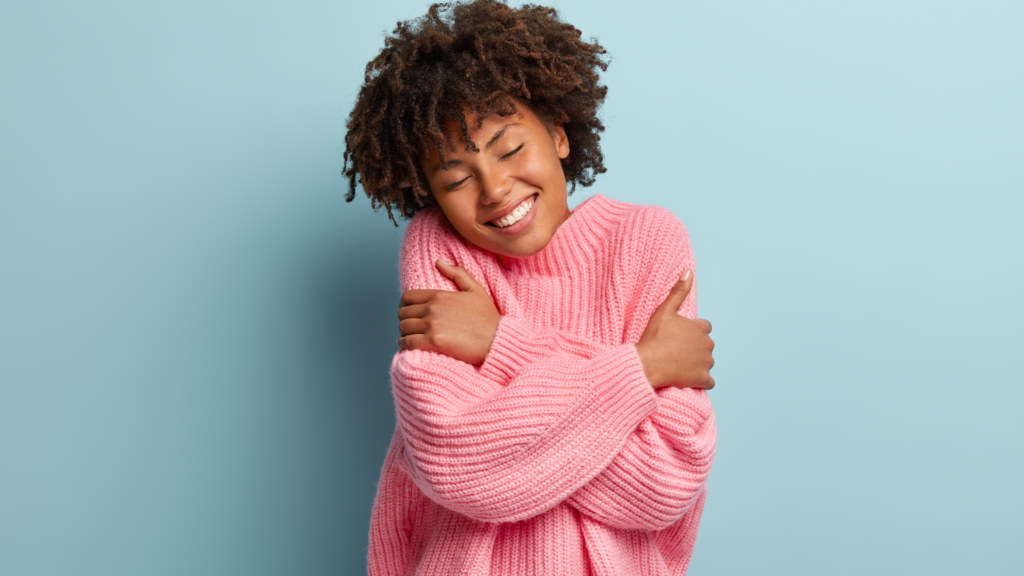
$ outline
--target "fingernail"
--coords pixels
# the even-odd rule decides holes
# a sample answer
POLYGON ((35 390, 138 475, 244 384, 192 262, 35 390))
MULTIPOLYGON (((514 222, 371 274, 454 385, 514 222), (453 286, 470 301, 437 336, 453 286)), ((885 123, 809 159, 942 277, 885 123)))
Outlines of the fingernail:
POLYGON ((437 262, 440 263, 450 266, 452 265, 451 263, 444 259, 438 259, 437 262))
POLYGON ((689 280, 689 279, 691 275, 691 271, 688 267, 683 273, 680 279, 680 281, 686 282, 685 281, 689 280))

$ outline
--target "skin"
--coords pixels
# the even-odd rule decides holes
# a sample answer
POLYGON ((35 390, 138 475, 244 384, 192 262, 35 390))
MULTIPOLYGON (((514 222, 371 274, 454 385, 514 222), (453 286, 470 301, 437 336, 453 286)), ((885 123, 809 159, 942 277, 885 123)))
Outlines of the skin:
MULTIPOLYGON (((560 161, 569 155, 569 143, 562 125, 548 126, 528 108, 519 104, 520 114, 508 117, 492 116, 485 118, 478 129, 469 133, 481 152, 468 152, 457 123, 451 121, 447 127, 450 133, 458 135, 454 140, 455 151, 447 151, 443 166, 437 149, 423 156, 421 164, 435 200, 454 229, 470 242, 497 255, 509 257, 525 257, 537 253, 549 243, 559 225, 569 217, 566 182, 560 161), (515 235, 487 223, 497 216, 517 206, 529 197, 535 198, 532 220, 527 228, 515 235)), ((470 127, 476 126, 477 118, 467 109, 465 113, 470 127)))
MULTIPOLYGON (((568 216, 566 180, 559 161, 569 154, 569 144, 562 125, 548 126, 525 105, 518 103, 520 113, 509 117, 487 116, 470 135, 480 151, 467 151, 465 142, 455 137, 456 152, 448 151, 443 166, 437 149, 421 156, 421 164, 433 195, 453 230, 472 243, 502 258, 531 256, 544 248, 568 216), (531 197, 536 203, 518 225, 504 231, 487 223, 531 197)), ((476 366, 484 361, 501 317, 484 288, 463 268, 438 259, 438 271, 455 282, 461 291, 410 290, 403 293, 399 311, 400 348, 436 351, 476 366)), ((711 323, 703 319, 691 320, 676 313, 692 287, 693 275, 688 268, 653 316, 636 347, 650 384, 656 388, 667 386, 713 389, 711 323)), ((478 119, 467 108, 465 117, 470 128, 476 127, 478 119)), ((449 132, 458 136, 460 129, 454 121, 448 126, 449 132)))

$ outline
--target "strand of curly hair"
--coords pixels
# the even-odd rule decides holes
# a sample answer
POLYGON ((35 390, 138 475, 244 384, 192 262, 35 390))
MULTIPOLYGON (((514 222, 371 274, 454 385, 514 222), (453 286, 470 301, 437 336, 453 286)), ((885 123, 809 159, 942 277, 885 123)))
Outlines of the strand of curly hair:
POLYGON ((393 211, 408 219, 434 201, 420 166, 420 157, 432 148, 438 150, 443 163, 446 148, 454 151, 453 136, 446 128, 447 121, 457 121, 468 151, 477 151, 463 113, 464 103, 479 120, 495 114, 507 116, 517 113, 516 102, 524 103, 548 125, 562 124, 571 145, 570 155, 561 161, 566 180, 574 187, 592 185, 597 174, 606 172, 599 143, 604 126, 596 115, 607 94, 607 87, 599 83, 599 72, 608 68, 601 56, 607 52, 598 43, 581 41, 581 31, 559 19, 556 9, 534 5, 513 8, 494 0, 476 0, 469 3, 433 4, 422 18, 398 23, 379 54, 366 65, 364 82, 347 122, 343 175, 348 178, 347 202, 354 200, 358 181, 367 195, 375 212, 384 206, 392 222, 398 226, 393 211))

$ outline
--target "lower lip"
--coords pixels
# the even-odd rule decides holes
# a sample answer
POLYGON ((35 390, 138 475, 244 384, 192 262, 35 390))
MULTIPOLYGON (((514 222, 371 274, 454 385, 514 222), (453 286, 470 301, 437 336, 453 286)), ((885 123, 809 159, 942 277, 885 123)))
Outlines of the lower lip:
POLYGON ((533 203, 529 211, 522 219, 511 225, 503 228, 499 228, 495 226, 490 227, 499 233, 509 235, 515 235, 527 228, 535 217, 538 199, 538 195, 534 195, 533 199, 533 203))

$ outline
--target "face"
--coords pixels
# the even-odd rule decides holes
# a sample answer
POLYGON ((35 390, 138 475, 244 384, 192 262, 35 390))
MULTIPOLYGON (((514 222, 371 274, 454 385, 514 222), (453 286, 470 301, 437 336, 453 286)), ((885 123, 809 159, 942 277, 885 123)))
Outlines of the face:
MULTIPOLYGON (((502 256, 523 257, 537 253, 549 243, 559 225, 568 217, 566 180, 560 162, 569 152, 569 144, 562 126, 558 125, 550 128, 526 106, 517 103, 518 113, 507 117, 493 115, 485 118, 479 128, 474 130, 478 118, 466 112, 471 138, 480 152, 467 152, 461 135, 454 138, 456 152, 446 150, 445 165, 441 164, 437 149, 422 157, 421 164, 435 199, 454 229, 470 242, 481 248, 502 256)), ((462 129, 452 121, 448 126, 450 134, 459 135, 462 129)))

